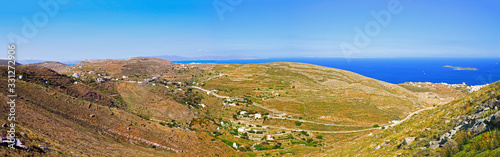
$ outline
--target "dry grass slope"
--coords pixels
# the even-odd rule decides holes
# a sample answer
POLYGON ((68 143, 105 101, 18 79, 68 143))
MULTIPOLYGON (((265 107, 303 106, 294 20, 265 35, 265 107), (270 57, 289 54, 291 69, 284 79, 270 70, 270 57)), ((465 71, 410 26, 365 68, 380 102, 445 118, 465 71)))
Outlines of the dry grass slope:
MULTIPOLYGON (((18 150, 12 150, 6 147, 0 147, 0 155, 38 155, 61 156, 100 156, 104 154, 111 156, 177 156, 181 155, 188 156, 198 155, 215 156, 223 156, 235 153, 232 149, 221 142, 215 141, 209 141, 212 137, 192 131, 166 127, 132 114, 122 109, 118 102, 111 97, 83 84, 73 84, 73 79, 50 70, 31 67, 17 66, 17 74, 23 74, 24 78, 16 81, 16 89, 19 96, 16 101, 16 118, 17 136, 33 151, 29 152, 18 150), (48 147, 51 151, 40 150, 39 144, 48 147), (21 136, 21 132, 26 133, 21 136)), ((2 91, 0 95, 1 111, 8 114, 6 84, 6 66, 1 66, 0 70, 4 72, 0 81, 0 87, 2 91)), ((1 124, 6 123, 6 114, 0 114, 1 124)), ((2 133, 8 128, 1 128, 2 133)))
MULTIPOLYGON (((436 140, 443 134, 447 132, 454 127, 458 120, 459 116, 474 112, 477 106, 493 99, 500 100, 500 81, 499 81, 463 97, 456 99, 451 102, 431 110, 428 110, 414 116, 410 119, 395 127, 391 127, 371 136, 367 136, 358 142, 339 148, 331 150, 323 155, 328 154, 328 156, 392 156, 396 155, 409 156, 422 156, 426 155, 435 156, 443 156, 447 153, 442 147, 435 150, 429 149, 420 149, 429 145, 430 141, 436 140), (416 137, 415 141, 406 146, 401 146, 404 138, 407 137, 416 137), (379 150, 374 148, 380 146, 379 150)), ((494 132, 493 132, 490 134, 499 134, 494 132)))
POLYGON ((297 63, 266 63, 268 64, 226 65, 220 65, 214 68, 212 73, 222 74, 223 76, 209 80, 203 88, 211 90, 219 90, 221 95, 226 95, 243 98, 246 97, 265 106, 276 110, 283 111, 293 116, 325 122, 331 122, 347 124, 367 124, 371 125, 376 124, 387 123, 392 120, 399 119, 411 112, 429 106, 429 104, 424 103, 413 93, 399 86, 369 78, 350 72, 342 70, 307 64, 297 63))

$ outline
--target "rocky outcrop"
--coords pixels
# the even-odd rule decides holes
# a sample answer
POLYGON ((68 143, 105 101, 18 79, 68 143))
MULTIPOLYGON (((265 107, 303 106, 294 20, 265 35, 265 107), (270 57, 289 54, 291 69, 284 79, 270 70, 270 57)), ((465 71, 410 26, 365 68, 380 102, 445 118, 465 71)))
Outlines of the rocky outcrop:
POLYGON ((442 135, 437 141, 433 141, 429 142, 430 148, 434 149, 438 147, 443 147, 446 143, 450 141, 454 134, 461 130, 465 131, 470 132, 475 136, 492 129, 500 127, 500 111, 498 110, 500 107, 500 101, 496 99, 490 99, 489 101, 480 105, 475 107, 476 111, 475 113, 460 116, 459 119, 463 119, 458 122, 454 128, 447 132, 442 135))
POLYGON ((385 142, 381 144, 376 146, 377 147, 372 148, 376 150, 383 148, 382 147, 388 146, 387 145, 387 143, 385 142))
POLYGON ((440 148, 440 143, 439 145, 440 141, 430 141, 429 144, 429 148, 434 149, 438 148, 439 146, 440 148))
POLYGON ((408 145, 412 143, 415 139, 415 137, 409 137, 405 138, 402 144, 404 145, 408 145))

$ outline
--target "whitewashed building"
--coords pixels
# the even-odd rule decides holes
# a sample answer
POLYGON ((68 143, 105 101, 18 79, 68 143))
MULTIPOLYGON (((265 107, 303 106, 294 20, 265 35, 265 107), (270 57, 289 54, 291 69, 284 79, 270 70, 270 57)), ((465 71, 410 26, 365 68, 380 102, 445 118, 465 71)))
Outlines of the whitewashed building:
POLYGON ((244 115, 248 112, 246 111, 240 111, 239 113, 240 115, 244 115))
POLYGON ((262 118, 262 115, 258 113, 256 113, 255 115, 254 113, 254 118, 257 119, 262 118))
POLYGON ((266 140, 270 140, 268 141, 274 140, 273 136, 271 135, 266 135, 266 140))

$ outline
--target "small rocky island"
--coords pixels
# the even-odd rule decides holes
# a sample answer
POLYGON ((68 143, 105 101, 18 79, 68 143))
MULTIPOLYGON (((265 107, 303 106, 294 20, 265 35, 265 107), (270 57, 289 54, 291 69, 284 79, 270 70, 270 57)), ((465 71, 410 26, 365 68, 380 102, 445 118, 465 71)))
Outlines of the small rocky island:
POLYGON ((454 70, 479 70, 477 68, 469 67, 456 67, 448 65, 446 65, 442 67, 451 68, 454 70))

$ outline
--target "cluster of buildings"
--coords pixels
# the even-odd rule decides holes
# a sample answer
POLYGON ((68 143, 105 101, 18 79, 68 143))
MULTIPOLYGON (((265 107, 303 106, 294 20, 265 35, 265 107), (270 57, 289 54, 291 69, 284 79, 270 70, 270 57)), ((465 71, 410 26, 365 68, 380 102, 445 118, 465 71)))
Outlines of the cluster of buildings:
POLYGON ((250 114, 247 115, 247 111, 241 111, 240 110, 239 115, 243 117, 245 116, 252 117, 255 119, 259 119, 263 117, 262 116, 260 113, 250 114))
POLYGON ((467 89, 469 92, 470 93, 474 92, 484 87, 489 85, 490 84, 487 84, 483 85, 477 85, 467 86, 467 89))

